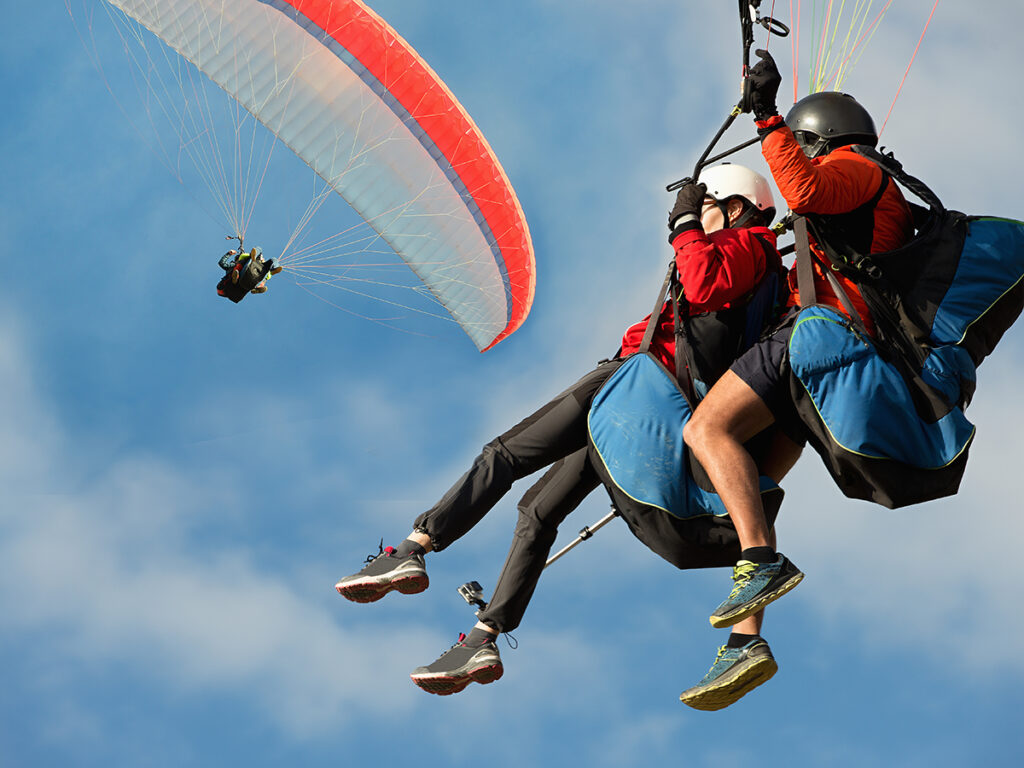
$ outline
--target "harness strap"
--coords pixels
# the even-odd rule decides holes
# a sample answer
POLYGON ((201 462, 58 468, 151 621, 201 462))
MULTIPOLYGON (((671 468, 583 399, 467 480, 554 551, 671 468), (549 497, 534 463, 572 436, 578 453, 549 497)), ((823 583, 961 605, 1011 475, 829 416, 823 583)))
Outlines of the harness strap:
POLYGON ((696 366, 683 314, 689 315, 688 309, 689 305, 677 280, 677 274, 675 270, 671 271, 672 282, 671 296, 672 300, 675 347, 675 373, 677 381, 683 389, 686 397, 692 408, 696 407, 698 400, 693 377, 696 366))
POLYGON ((654 308, 650 314, 647 326, 639 348, 638 352, 642 354, 647 352, 653 338, 665 301, 666 296, 673 281, 675 270, 675 260, 673 259, 669 265, 668 271, 658 295, 654 308))
MULTIPOLYGON (((823 251, 836 267, 842 270, 855 271, 863 270, 868 263, 875 230, 875 212, 892 180, 885 168, 879 167, 881 178, 878 186, 871 198, 853 210, 838 214, 808 214, 807 217, 816 240, 823 251)), ((869 274, 872 278, 878 275, 869 274)))
POLYGON ((831 269, 826 268, 824 271, 829 282, 835 294, 840 301, 851 321, 857 328, 862 333, 867 336, 866 327, 862 319, 855 309, 846 291, 838 280, 831 269))
POLYGON ((892 177, 920 199, 930 208, 935 211, 944 211, 945 209, 937 195, 921 180, 907 173, 900 162, 895 159, 891 154, 883 154, 874 148, 866 145, 853 145, 852 148, 856 153, 873 161, 888 175, 892 177))
POLYGON ((797 289, 799 296, 801 309, 817 303, 816 289, 814 284, 813 263, 813 256, 810 250, 808 236, 807 221, 805 217, 799 216, 793 221, 793 228, 795 239, 797 278, 797 289))
POLYGON ((672 301, 673 323, 675 335, 675 349, 676 379, 682 387, 691 407, 695 407, 697 400, 691 372, 695 370, 692 351, 682 317, 685 301, 677 287, 675 258, 669 264, 667 273, 648 321, 638 352, 642 355, 648 351, 659 322, 666 298, 667 293, 672 301))
MULTIPOLYGON (((818 302, 814 283, 813 264, 816 259, 809 246, 808 227, 807 219, 802 216, 795 219, 794 224, 795 241, 797 257, 797 272, 798 290, 801 308, 805 308, 818 302)), ((848 294, 831 269, 822 264, 824 273, 833 291, 857 330, 867 336, 865 324, 853 304, 848 294)))

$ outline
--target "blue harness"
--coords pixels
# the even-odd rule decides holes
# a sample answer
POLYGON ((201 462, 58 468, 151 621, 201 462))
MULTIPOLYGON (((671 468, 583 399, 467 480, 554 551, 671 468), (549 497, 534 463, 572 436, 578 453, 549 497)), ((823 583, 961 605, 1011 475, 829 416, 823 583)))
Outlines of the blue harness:
MULTIPOLYGON (((645 351, 632 355, 613 374, 594 398, 588 418, 588 426, 591 442, 609 479, 625 494, 636 503, 653 507, 676 517, 685 519, 708 515, 725 516, 727 512, 718 494, 699 486, 690 470, 689 451, 683 440, 683 427, 692 415, 692 409, 678 384, 659 362, 645 351)), ((770 478, 760 477, 761 493, 781 490, 770 478)))
POLYGON ((912 240, 894 252, 862 254, 829 231, 827 217, 811 221, 816 239, 831 262, 822 269, 851 319, 815 302, 807 219, 795 219, 798 283, 802 305, 789 340, 792 400, 814 447, 844 494, 894 508, 956 494, 976 430, 964 414, 976 387, 976 370, 1024 307, 1024 223, 996 217, 970 216, 946 209, 928 187, 904 171, 898 162, 869 148, 854 147, 883 169, 883 185, 890 176, 927 203, 927 210, 915 205, 918 231, 912 240), (836 269, 856 282, 875 322, 876 336, 870 340, 850 300, 832 273, 836 269))
MULTIPOLYGON (((626 359, 597 392, 587 418, 591 450, 601 479, 619 490, 634 505, 656 509, 683 520, 707 516, 726 517, 728 512, 698 463, 691 456, 683 438, 683 428, 692 415, 693 409, 707 389, 694 365, 694 357, 675 280, 675 262, 671 262, 638 352, 626 359), (676 376, 671 374, 648 352, 667 292, 671 291, 676 337, 676 376), (700 478, 694 476, 695 466, 700 478)), ((745 321, 734 328, 735 345, 726 344, 737 354, 751 347, 774 312, 779 283, 777 274, 768 275, 747 300, 745 321)), ((781 501, 782 489, 768 477, 760 478, 761 494, 772 494, 774 510, 781 501)))

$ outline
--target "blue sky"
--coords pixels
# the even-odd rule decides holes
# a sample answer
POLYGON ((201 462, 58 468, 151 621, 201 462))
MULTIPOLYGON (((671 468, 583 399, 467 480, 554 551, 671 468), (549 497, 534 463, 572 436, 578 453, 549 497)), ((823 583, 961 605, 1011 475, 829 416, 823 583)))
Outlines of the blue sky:
MULTIPOLYGON (((957 498, 895 512, 842 498, 812 453, 791 474, 779 524, 780 546, 808 575, 799 589, 770 609, 764 631, 781 666, 774 680, 726 711, 695 713, 676 698, 708 668, 725 633, 711 629, 706 617, 728 588, 728 572, 678 573, 613 524, 545 574, 512 650, 501 641, 506 677, 448 698, 428 696, 409 683, 408 671, 437 657, 474 618, 454 589, 471 578, 491 589, 507 550, 524 481, 464 540, 430 559, 431 590, 366 606, 345 603, 331 586, 357 568, 382 538, 394 544, 459 475, 482 445, 616 349, 622 329, 647 313, 667 258, 664 185, 685 174, 736 99, 738 45, 734 3, 527 1, 491 8, 476 2, 372 3, 444 78, 491 142, 519 194, 534 236, 538 268, 537 300, 524 328, 483 356, 449 323, 427 323, 425 336, 383 327, 311 299, 284 280, 236 307, 212 294, 224 236, 127 125, 89 59, 63 3, 13 4, 0 31, 0 59, 5 85, 0 184, 0 488, 0 660, 0 765, 350 765, 395 756, 424 765, 624 765, 668 761, 690 765, 1016 765, 1021 751, 1024 616, 1016 587, 1020 514, 1022 329, 1014 327, 979 373, 974 454, 957 498)), ((941 4, 881 141, 953 208, 1024 218, 1019 166, 1018 31, 1024 12, 1015 0, 997 0, 977 14, 972 4, 941 4)), ((887 113, 931 3, 897 3, 845 86, 877 115, 887 113)), ((563 543, 606 512, 607 502, 597 493, 566 523, 563 543)), ((745 116, 730 137, 750 136, 745 116)))

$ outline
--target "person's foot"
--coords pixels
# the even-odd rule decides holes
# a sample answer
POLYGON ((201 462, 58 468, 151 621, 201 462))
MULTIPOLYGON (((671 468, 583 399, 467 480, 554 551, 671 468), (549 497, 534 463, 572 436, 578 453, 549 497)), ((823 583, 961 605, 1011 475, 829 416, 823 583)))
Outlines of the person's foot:
POLYGON ((422 555, 413 553, 406 556, 398 556, 394 547, 382 548, 379 555, 368 557, 366 566, 356 574, 341 579, 335 586, 339 594, 351 601, 362 603, 375 602, 391 591, 396 590, 405 594, 416 594, 428 589, 429 581, 422 555))
POLYGON ((503 674, 503 667, 498 650, 493 637, 471 645, 466 645, 467 635, 460 634, 459 641, 430 665, 416 668, 410 675, 413 682, 424 691, 438 695, 450 695, 462 691, 472 682, 488 684, 501 678, 503 674))
POLYGON ((768 604, 782 596, 799 584, 804 576, 785 556, 777 553, 775 561, 770 563, 755 563, 741 559, 734 568, 733 576, 734 586, 728 598, 719 605, 710 618, 710 623, 717 628, 732 626, 743 619, 756 613, 768 604))
POLYGON ((768 680, 775 674, 778 668, 767 643, 758 637, 740 648, 720 647, 714 663, 709 671, 697 685, 686 690, 680 696, 680 700, 692 708, 709 711, 721 709, 734 703, 747 693, 768 680))

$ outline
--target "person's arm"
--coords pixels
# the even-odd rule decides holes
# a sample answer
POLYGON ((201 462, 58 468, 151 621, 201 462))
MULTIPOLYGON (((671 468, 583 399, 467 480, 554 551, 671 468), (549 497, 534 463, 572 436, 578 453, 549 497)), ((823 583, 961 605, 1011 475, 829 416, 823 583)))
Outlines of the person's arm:
POLYGON ((233 268, 236 262, 237 256, 237 251, 231 249, 220 258, 219 265, 225 272, 230 272, 233 268))
MULTIPOLYGON (((705 184, 697 182, 684 185, 679 189, 675 204, 669 215, 668 224, 671 233, 669 239, 675 251, 677 272, 686 297, 693 312, 716 311, 750 292, 765 273, 765 252, 762 246, 746 228, 717 230, 710 235, 706 234, 702 222, 702 215, 707 189, 705 184)), ((761 228, 762 232, 774 243, 774 236, 769 230, 761 228)), ((723 210, 723 216, 727 218, 728 212, 723 210)))
POLYGON ((789 208, 796 213, 838 214, 854 210, 874 196, 882 179, 881 170, 871 162, 864 163, 854 155, 840 151, 811 162, 778 112, 776 102, 781 76, 772 56, 766 50, 756 50, 759 62, 750 69, 748 76, 751 92, 752 111, 762 143, 762 152, 778 188, 789 208))
POLYGON ((761 149, 774 180, 788 207, 795 213, 839 214, 851 211, 869 201, 875 195, 882 180, 882 171, 873 163, 864 161, 847 151, 839 150, 815 163, 807 158, 789 128, 784 125, 776 127, 782 120, 781 116, 774 116, 768 120, 758 122, 759 129, 775 128, 763 134, 761 149))
MULTIPOLYGON (((765 247, 749 228, 719 230, 708 236, 700 226, 679 231, 672 243, 676 253, 676 263, 681 285, 693 311, 715 311, 749 294, 763 277, 767 269, 765 247)), ((774 247, 774 234, 763 228, 758 228, 759 233, 774 247)))

